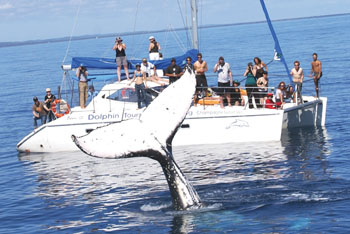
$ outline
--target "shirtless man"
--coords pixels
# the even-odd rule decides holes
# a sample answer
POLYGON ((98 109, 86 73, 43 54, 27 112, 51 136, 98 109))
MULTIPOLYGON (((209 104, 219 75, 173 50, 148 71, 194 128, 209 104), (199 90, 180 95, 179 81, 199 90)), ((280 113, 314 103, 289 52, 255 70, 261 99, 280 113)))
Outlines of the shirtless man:
POLYGON ((322 76, 322 63, 317 58, 317 53, 313 53, 313 62, 311 64, 312 66, 311 71, 309 77, 313 77, 315 86, 316 96, 318 99, 319 95, 319 90, 318 83, 319 85, 319 80, 322 76))
POLYGON ((294 92, 293 99, 294 103, 300 102, 298 101, 299 99, 301 103, 303 102, 302 99, 301 90, 302 92, 302 85, 304 77, 303 69, 300 66, 300 62, 296 60, 294 63, 294 68, 291 70, 290 75, 292 76, 294 85, 295 85, 295 94, 294 92))
POLYGON ((197 94, 202 90, 201 86, 204 87, 206 97, 207 95, 208 90, 207 87, 208 87, 207 80, 205 74, 208 70, 207 63, 203 60, 202 59, 202 54, 200 53, 197 54, 197 58, 198 60, 193 64, 196 76, 196 91, 194 97, 194 106, 196 106, 198 102, 197 94))

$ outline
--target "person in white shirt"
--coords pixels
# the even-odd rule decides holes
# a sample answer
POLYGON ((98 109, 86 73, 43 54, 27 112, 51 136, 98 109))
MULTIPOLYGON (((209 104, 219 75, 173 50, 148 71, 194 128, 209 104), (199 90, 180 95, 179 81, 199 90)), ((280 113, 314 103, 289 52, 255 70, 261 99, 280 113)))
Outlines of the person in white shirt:
POLYGON ((232 106, 231 104, 231 100, 230 96, 231 94, 230 90, 232 82, 232 72, 231 72, 229 63, 225 63, 224 59, 223 57, 219 57, 217 64, 215 64, 214 69, 214 73, 218 72, 217 73, 218 77, 218 92, 220 96, 220 104, 221 108, 224 108, 223 97, 226 97, 228 104, 228 106, 232 106))
POLYGON ((295 85, 295 91, 293 96, 293 100, 295 104, 299 99, 302 104, 302 101, 303 103, 301 94, 302 88, 302 84, 304 77, 303 69, 300 67, 300 63, 299 61, 295 61, 294 63, 294 67, 291 71, 290 75, 292 76, 294 85, 295 85))
POLYGON ((144 73, 146 78, 148 81, 152 81, 161 85, 163 85, 165 84, 160 82, 166 82, 170 83, 168 82, 170 81, 162 79, 157 76, 156 69, 155 65, 149 62, 148 62, 146 58, 143 58, 142 61, 141 65, 141 69, 142 73, 144 73))

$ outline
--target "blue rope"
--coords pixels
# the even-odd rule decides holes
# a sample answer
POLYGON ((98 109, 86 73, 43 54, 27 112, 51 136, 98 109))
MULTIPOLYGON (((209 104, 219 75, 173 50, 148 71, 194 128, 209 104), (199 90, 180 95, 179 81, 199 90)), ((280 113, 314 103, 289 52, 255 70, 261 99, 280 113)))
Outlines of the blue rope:
POLYGON ((267 9, 265 5, 264 0, 260 0, 260 2, 262 6, 267 22, 273 38, 275 42, 275 49, 277 53, 277 56, 280 57, 280 58, 284 65, 288 76, 290 81, 291 84, 292 82, 292 78, 289 72, 289 70, 287 64, 283 55, 281 47, 280 47, 278 39, 271 22, 269 15, 267 11, 267 9))

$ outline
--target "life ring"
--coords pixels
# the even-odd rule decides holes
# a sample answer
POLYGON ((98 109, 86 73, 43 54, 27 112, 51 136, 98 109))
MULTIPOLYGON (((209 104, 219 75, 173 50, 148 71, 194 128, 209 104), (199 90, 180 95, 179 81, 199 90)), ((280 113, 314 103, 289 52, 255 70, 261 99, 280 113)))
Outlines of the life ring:
POLYGON ((57 118, 59 118, 65 115, 70 113, 70 107, 68 103, 63 99, 56 99, 51 105, 51 109, 54 114, 57 118), (59 105, 60 105, 60 112, 57 112, 56 106, 59 105), (63 113, 62 111, 63 109, 63 113))

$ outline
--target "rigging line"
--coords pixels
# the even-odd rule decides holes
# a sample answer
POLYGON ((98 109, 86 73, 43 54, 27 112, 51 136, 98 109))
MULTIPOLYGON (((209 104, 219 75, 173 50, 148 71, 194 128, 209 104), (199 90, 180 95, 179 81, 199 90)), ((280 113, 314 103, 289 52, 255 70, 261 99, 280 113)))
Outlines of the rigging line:
POLYGON ((261 6, 262 6, 265 17, 271 33, 275 43, 275 49, 277 54, 279 54, 281 62, 284 64, 286 72, 288 76, 290 83, 293 83, 292 80, 285 58, 282 52, 282 50, 279 44, 279 42, 276 34, 269 16, 264 0, 260 0, 261 6))
POLYGON ((171 24, 170 26, 172 30, 172 33, 176 36, 174 36, 179 46, 180 46, 184 53, 186 52, 186 49, 182 42, 180 38, 173 27, 172 26, 171 24))
POLYGON ((135 18, 133 31, 132 42, 133 48, 132 53, 131 53, 134 58, 135 56, 135 52, 136 48, 135 43, 136 26, 138 13, 140 0, 138 0, 136 6, 135 18))
MULTIPOLYGON (((183 20, 184 27, 186 27, 185 21, 184 18, 181 7, 179 1, 180 0, 177 0, 178 6, 180 11, 182 22, 183 20)), ((186 32, 186 38, 188 42, 189 37, 188 39, 188 35, 187 30, 185 30, 186 32)))
POLYGON ((162 46, 162 51, 163 55, 164 55, 167 49, 168 39, 168 37, 170 30, 169 24, 166 29, 165 34, 164 46, 162 46))
MULTIPOLYGON (((203 23, 203 2, 200 0, 199 0, 200 4, 199 3, 200 7, 199 5, 200 11, 200 24, 202 27, 203 23)), ((202 32, 201 27, 198 27, 199 34, 198 45, 198 50, 200 50, 201 40, 202 36, 202 32)))
POLYGON ((77 23, 77 21, 80 11, 82 0, 80 0, 79 3, 79 4, 76 14, 74 23, 70 36, 68 43, 68 44, 65 55, 62 62, 63 65, 67 57, 68 53, 68 52, 70 48, 71 43, 73 34, 75 30, 77 23))
POLYGON ((184 0, 185 17, 186 24, 185 29, 187 37, 187 48, 191 48, 190 46, 190 42, 188 34, 189 34, 188 21, 187 5, 187 0, 184 0))

